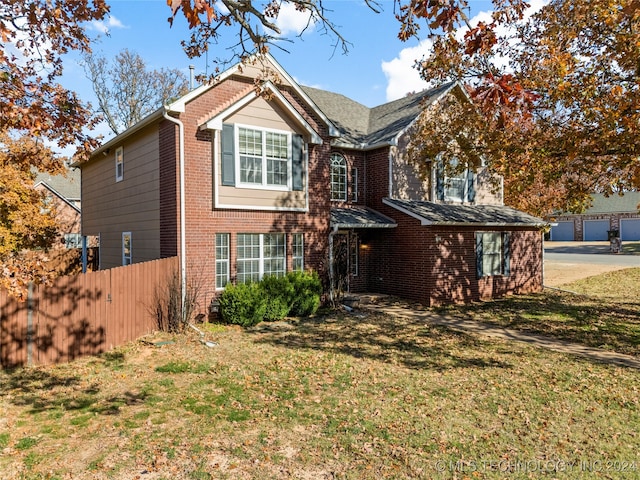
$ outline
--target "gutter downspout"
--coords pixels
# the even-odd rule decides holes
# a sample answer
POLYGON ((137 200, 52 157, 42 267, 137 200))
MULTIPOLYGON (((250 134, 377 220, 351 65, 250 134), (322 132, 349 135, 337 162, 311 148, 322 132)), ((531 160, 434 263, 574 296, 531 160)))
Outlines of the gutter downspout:
POLYGON ((168 113, 168 107, 165 105, 163 113, 164 118, 173 123, 178 125, 179 129, 179 174, 180 204, 180 266, 181 288, 181 305, 182 319, 185 323, 188 319, 184 318, 186 311, 185 307, 186 299, 186 235, 185 200, 184 147, 184 125, 180 120, 170 116, 168 113))
POLYGON ((329 290, 330 300, 333 306, 335 300, 334 281, 334 235, 338 233, 338 226, 334 224, 333 230, 329 234, 329 282, 330 280, 329 290))

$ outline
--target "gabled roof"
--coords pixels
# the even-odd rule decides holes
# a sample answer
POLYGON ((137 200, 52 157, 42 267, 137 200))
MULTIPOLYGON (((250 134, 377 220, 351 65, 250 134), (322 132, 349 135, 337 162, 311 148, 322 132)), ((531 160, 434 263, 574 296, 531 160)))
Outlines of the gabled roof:
POLYGON ((75 203, 81 199, 81 184, 80 171, 75 169, 69 169, 66 175, 52 175, 45 173, 37 173, 34 183, 34 186, 42 185, 78 211, 79 210, 75 203))
MULTIPOLYGON (((170 104, 165 106, 161 106, 156 110, 125 131, 112 138, 92 152, 92 157, 97 155, 120 143, 126 138, 153 123, 161 120, 165 113, 184 113, 187 104, 216 86, 225 79, 241 71, 239 63, 219 75, 215 82, 203 85, 196 88, 170 104)), ((313 100, 277 62, 270 54, 264 54, 265 61, 269 63, 291 88, 310 106, 316 115, 326 123, 330 135, 335 137, 340 135, 338 130, 331 121, 313 100)))
POLYGON ((331 227, 351 229, 352 228, 395 228, 397 225, 394 220, 370 208, 362 206, 354 206, 346 208, 331 208, 331 227))
POLYGON ((383 203, 392 207, 397 210, 421 221, 421 225, 492 226, 507 226, 542 227, 548 224, 541 219, 506 206, 488 205, 474 205, 442 204, 425 201, 392 199, 384 198, 383 203))
POLYGON ((357 148, 370 148, 385 144, 395 144, 397 137, 413 124, 424 107, 433 103, 455 88, 463 89, 455 82, 449 82, 438 87, 425 90, 373 108, 369 108, 342 95, 306 86, 301 87, 340 130, 341 138, 335 143, 346 147, 357 148))

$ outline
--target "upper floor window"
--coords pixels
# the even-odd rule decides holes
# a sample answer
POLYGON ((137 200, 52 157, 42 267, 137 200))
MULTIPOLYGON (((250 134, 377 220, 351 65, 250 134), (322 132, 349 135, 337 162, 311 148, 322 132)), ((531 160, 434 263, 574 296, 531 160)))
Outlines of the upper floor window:
POLYGON ((221 184, 225 186, 237 186, 248 188, 303 191, 305 183, 305 145, 302 135, 286 131, 239 125, 235 124, 223 124, 221 135, 221 184))
POLYGON ((123 149, 122 145, 116 149, 115 156, 115 170, 116 182, 123 180, 124 168, 123 161, 124 163, 123 149))
MULTIPOLYGON (((447 174, 444 169, 441 162, 437 162, 436 175, 436 182, 437 196, 438 200, 447 202, 462 203, 473 202, 475 196, 474 183, 474 175, 472 171, 467 168, 459 172, 447 174)), ((450 168, 455 171, 458 167, 458 160, 454 159, 450 161, 450 168)))
POLYGON ((331 168, 330 172, 331 178, 330 180, 331 184, 331 200, 340 201, 347 201, 347 164, 345 158, 341 155, 337 153, 331 154, 331 168))
POLYGON ((291 134, 287 132, 280 132, 242 127, 238 127, 238 158, 239 180, 241 184, 270 187, 287 187, 289 183, 289 174, 291 158, 291 134))

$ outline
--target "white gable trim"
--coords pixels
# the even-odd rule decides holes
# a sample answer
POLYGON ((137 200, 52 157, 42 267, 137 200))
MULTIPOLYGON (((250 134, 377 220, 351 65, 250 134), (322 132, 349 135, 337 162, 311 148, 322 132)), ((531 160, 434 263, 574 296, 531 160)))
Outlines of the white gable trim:
POLYGON ((340 137, 341 135, 339 131, 336 127, 314 102, 299 85, 268 52, 265 56, 273 65, 280 75, 285 78, 287 82, 291 84, 298 95, 303 98, 304 101, 313 107, 314 111, 325 123, 328 127, 330 136, 335 137, 340 137))
MULTIPOLYGON (((322 144, 323 142, 321 137, 296 109, 290 103, 274 85, 271 81, 265 83, 264 88, 268 89, 273 98, 293 117, 297 120, 300 125, 308 132, 311 137, 311 143, 316 144, 322 144)), ((259 96, 254 90, 203 124, 198 127, 202 130, 206 129, 211 130, 222 130, 222 125, 225 119, 229 117, 243 108, 259 96)))

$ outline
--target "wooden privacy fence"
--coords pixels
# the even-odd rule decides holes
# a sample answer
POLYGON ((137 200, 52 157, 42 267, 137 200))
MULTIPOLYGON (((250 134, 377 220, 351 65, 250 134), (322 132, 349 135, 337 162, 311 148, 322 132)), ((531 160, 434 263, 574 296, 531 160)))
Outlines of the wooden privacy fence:
POLYGON ((0 366, 7 368, 29 365, 44 365, 65 362, 82 356, 98 354, 152 331, 155 327, 155 319, 152 313, 156 289, 166 287, 168 277, 179 269, 177 257, 163 259, 57 279, 49 286, 35 286, 30 289, 27 302, 18 302, 4 291, 0 291, 0 366))

